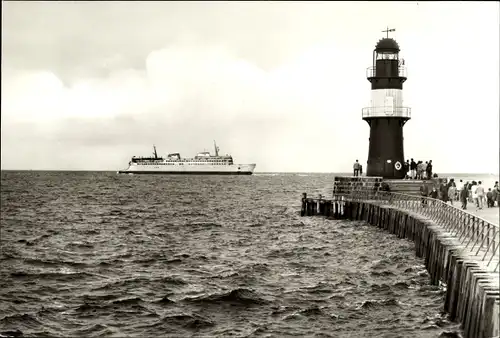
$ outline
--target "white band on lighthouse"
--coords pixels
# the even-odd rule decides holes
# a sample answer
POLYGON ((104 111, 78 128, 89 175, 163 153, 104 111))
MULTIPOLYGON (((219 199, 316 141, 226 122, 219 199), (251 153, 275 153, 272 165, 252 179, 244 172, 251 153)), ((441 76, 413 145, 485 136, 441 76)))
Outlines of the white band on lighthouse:
POLYGON ((382 117, 386 116, 401 117, 410 117, 410 109, 403 106, 403 97, 401 89, 376 89, 371 91, 371 102, 370 107, 363 109, 363 116, 382 117))
POLYGON ((371 91, 371 107, 384 107, 387 103, 387 98, 391 98, 393 108, 394 107, 402 107, 403 99, 403 93, 401 89, 376 89, 371 91))

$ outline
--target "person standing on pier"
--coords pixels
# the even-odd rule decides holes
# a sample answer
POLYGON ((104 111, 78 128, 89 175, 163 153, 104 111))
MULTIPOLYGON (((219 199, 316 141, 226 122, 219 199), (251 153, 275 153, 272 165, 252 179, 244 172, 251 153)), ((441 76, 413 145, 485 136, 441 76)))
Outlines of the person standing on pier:
POLYGON ((471 203, 472 203, 472 191, 471 189, 474 184, 473 185, 473 181, 470 181, 472 182, 466 184, 465 186, 469 192, 468 195, 468 202, 471 203))
MULTIPOLYGON (((435 186, 432 189, 431 193, 430 191, 430 198, 434 199, 438 199, 439 193, 435 186)), ((435 205, 436 203, 435 201, 432 201, 432 205, 435 205)))
POLYGON ((479 181, 477 187, 476 186, 477 201, 477 205, 480 211, 481 210, 482 210, 484 202, 485 197, 485 193, 484 188, 481 184, 483 182, 479 181))
POLYGON ((409 175, 408 174, 410 170, 410 165, 409 160, 406 160, 406 162, 404 162, 404 167, 403 165, 404 171, 404 175, 405 173, 404 177, 405 179, 409 179, 409 175))
POLYGON ((461 191, 460 192, 460 199, 462 203, 462 209, 465 210, 467 209, 467 203, 469 195, 469 191, 468 188, 469 182, 466 182, 461 191))
POLYGON ((475 204, 477 208, 479 207, 477 195, 476 188, 477 190, 477 183, 474 181, 472 181, 472 186, 471 184, 470 189, 472 200, 471 202, 475 204))
POLYGON ((411 179, 415 179, 416 177, 417 163, 413 160, 415 159, 411 158, 410 167, 410 171, 411 179))
POLYGON ((493 188, 492 195, 493 203, 493 207, 495 206, 495 202, 497 202, 497 207, 500 206, 500 200, 499 202, 500 195, 498 186, 498 184, 496 188, 493 188))
POLYGON ((416 175, 418 180, 420 180, 424 179, 423 175, 424 171, 424 163, 423 165, 422 161, 418 161, 417 164, 417 173, 416 175))
POLYGON ((360 166, 360 164, 356 158, 356 161, 353 166, 354 172, 354 176, 359 176, 360 166))
POLYGON ((426 170, 426 177, 429 179, 433 178, 432 177, 432 172, 433 174, 432 168, 433 170, 432 160, 431 160, 427 163, 426 170))
POLYGON ((421 186, 420 189, 421 196, 423 197, 422 200, 422 206, 425 206, 427 203, 427 199, 426 199, 429 193, 428 187, 425 181, 424 181, 421 186))
POLYGON ((493 207, 494 207, 494 204, 493 193, 491 189, 492 188, 488 188, 488 191, 486 195, 487 197, 487 206, 488 208, 493 207))
POLYGON ((455 186, 455 182, 453 181, 452 181, 448 188, 448 198, 452 206, 454 201, 456 199, 456 195, 457 191, 455 186))
MULTIPOLYGON (((497 206, 498 207, 500 207, 500 187, 498 181, 496 181, 494 185, 493 192, 493 204, 496 200, 497 206)), ((494 204, 492 205, 495 206, 494 204)))
POLYGON ((448 185, 447 185, 442 182, 439 185, 439 194, 441 198, 442 201, 446 203, 448 200, 448 185))

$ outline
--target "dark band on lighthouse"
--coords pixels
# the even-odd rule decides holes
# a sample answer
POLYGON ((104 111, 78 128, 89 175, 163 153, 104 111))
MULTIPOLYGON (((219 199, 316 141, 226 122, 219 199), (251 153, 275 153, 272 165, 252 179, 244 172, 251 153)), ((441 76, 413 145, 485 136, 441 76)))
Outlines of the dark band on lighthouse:
MULTIPOLYGON (((399 58, 400 47, 394 39, 387 37, 378 41, 373 54, 373 65, 367 69, 367 78, 371 84, 371 105, 362 109, 362 117, 370 126, 369 150, 366 176, 380 176, 390 179, 397 179, 404 178, 405 174, 401 165, 404 161, 403 134, 403 126, 410 118, 410 108, 403 106, 403 84, 406 80, 406 70, 403 60, 399 58)), ((396 30, 387 28, 386 33, 396 30)))

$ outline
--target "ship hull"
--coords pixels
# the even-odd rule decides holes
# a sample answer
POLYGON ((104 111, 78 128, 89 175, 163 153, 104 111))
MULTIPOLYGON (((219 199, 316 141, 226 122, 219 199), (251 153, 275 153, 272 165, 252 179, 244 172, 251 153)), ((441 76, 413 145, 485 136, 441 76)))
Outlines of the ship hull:
POLYGON ((256 165, 255 164, 223 165, 190 165, 185 163, 183 164, 176 163, 172 165, 142 165, 132 164, 126 169, 117 172, 121 174, 138 174, 145 175, 143 174, 162 175, 252 175, 256 165))
POLYGON ((124 174, 134 174, 167 175, 252 175, 254 172, 246 171, 235 171, 237 172, 231 171, 199 171, 195 172, 191 171, 136 171, 122 170, 117 173, 124 174))

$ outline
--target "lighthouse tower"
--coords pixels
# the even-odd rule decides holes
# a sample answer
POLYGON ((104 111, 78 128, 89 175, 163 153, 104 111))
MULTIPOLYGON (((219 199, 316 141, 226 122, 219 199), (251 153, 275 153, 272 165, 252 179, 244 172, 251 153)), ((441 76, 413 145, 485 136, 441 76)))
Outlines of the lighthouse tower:
POLYGON ((373 53, 373 66, 367 69, 367 78, 371 84, 371 106, 362 109, 362 118, 370 125, 369 149, 366 176, 380 176, 387 179, 402 179, 405 174, 403 169, 404 159, 403 136, 403 126, 410 119, 411 109, 403 106, 403 84, 407 78, 403 60, 399 58, 399 44, 387 35, 396 29, 386 29, 387 37, 379 40, 373 53))

